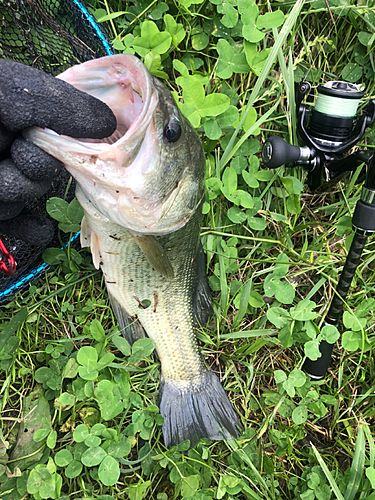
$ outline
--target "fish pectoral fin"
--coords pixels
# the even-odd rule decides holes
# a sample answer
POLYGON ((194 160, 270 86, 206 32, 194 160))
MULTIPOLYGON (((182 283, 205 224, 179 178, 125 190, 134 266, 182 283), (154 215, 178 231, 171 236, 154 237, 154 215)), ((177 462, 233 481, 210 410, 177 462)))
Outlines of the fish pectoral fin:
POLYGON ((150 265, 158 272, 168 280, 172 280, 174 277, 174 271, 171 263, 163 248, 155 237, 151 235, 144 236, 133 236, 136 242, 145 255, 150 265))

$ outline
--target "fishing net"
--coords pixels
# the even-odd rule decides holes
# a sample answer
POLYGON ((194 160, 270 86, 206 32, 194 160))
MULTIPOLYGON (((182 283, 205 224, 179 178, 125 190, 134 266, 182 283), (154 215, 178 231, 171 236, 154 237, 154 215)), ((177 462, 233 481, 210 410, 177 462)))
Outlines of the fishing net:
MULTIPOLYGON (((0 35, 0 57, 12 60, 35 67, 55 76, 70 67, 88 60, 112 54, 112 48, 105 34, 82 3, 75 0, 5 0, 0 5, 1 28, 0 35)), ((0 233, 0 237, 8 250, 18 263, 16 273, 10 276, 0 273, 0 303, 4 302, 47 268, 42 259, 44 248, 31 245, 20 239, 4 235, 0 233)), ((74 195, 74 185, 69 185, 69 175, 64 169, 53 181, 50 189, 45 196, 26 204, 26 208, 46 215, 46 200, 54 195, 71 201, 74 195)), ((62 246, 57 237, 57 223, 53 221, 55 225, 55 240, 48 246, 62 246)))

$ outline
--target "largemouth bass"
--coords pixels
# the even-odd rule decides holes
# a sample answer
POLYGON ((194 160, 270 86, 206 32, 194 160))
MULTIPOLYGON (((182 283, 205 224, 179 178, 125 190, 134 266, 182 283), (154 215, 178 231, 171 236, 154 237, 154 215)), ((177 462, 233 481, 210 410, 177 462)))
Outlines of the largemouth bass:
POLYGON ((86 214, 82 222, 81 240, 82 246, 90 246, 95 266, 102 269, 111 303, 122 331, 130 343, 146 334, 154 341, 161 364, 161 380, 159 394, 159 409, 164 418, 163 434, 167 448, 188 439, 194 446, 202 437, 217 440, 234 438, 240 434, 241 425, 216 374, 207 368, 198 349, 194 331, 196 323, 204 324, 210 315, 211 299, 205 272, 205 259, 199 237, 205 168, 203 150, 199 138, 187 120, 181 115, 170 91, 158 80, 150 75, 144 65, 133 55, 117 55, 94 60, 71 68, 58 77, 105 102, 113 111, 117 120, 117 131, 107 140, 82 140, 58 135, 48 129, 31 128, 25 133, 28 139, 62 161, 77 182, 76 195, 86 214))

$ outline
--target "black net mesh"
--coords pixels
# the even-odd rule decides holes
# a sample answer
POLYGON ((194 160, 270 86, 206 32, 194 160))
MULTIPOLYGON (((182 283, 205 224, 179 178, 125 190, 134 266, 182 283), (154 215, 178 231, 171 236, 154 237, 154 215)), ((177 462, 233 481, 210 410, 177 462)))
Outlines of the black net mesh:
MULTIPOLYGON (((0 3, 0 19, 1 23, 0 40, 0 57, 12 60, 36 67, 54 76, 74 65, 95 58, 111 54, 112 50, 107 38, 83 4, 75 0, 7 0, 0 3)), ((24 286, 42 270, 42 257, 43 247, 35 247, 18 238, 10 237, 0 233, 0 237, 17 262, 17 271, 12 277, 0 273, 0 303, 6 301, 17 291, 24 286)), ((52 196, 65 197, 70 174, 63 170, 54 180, 48 194, 25 207, 45 214, 46 200, 52 196)), ((74 185, 68 191, 68 201, 74 196, 74 185)), ((56 226, 56 236, 50 246, 59 246, 56 226)))
POLYGON ((71 66, 93 58, 101 57, 108 54, 111 49, 106 37, 81 3, 70 0, 9 0, 0 4, 1 27, 0 50, 0 56, 33 66, 51 74, 56 75, 71 66))

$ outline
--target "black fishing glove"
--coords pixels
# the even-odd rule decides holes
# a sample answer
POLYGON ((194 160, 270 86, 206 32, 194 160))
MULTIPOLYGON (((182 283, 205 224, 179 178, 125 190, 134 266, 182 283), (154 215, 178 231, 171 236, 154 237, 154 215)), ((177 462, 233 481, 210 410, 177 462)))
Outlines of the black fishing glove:
POLYGON ((23 138, 20 132, 27 127, 36 126, 52 129, 59 134, 80 138, 102 139, 111 135, 116 130, 116 118, 108 106, 98 99, 76 89, 72 86, 37 69, 5 59, 0 59, 0 231, 29 241, 28 232, 31 236, 31 244, 43 244, 53 230, 49 221, 39 214, 21 213, 25 203, 44 195, 49 189, 52 179, 62 166, 61 162, 54 158, 23 138))

